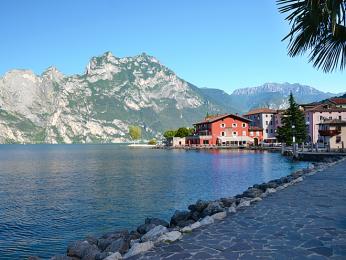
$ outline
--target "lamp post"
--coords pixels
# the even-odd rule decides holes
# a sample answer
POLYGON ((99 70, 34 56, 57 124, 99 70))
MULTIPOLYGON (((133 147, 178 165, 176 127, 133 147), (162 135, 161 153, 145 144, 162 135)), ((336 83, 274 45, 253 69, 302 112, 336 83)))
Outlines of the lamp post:
POLYGON ((294 158, 296 156, 296 152, 295 137, 295 125, 292 125, 292 140, 293 154, 294 158))

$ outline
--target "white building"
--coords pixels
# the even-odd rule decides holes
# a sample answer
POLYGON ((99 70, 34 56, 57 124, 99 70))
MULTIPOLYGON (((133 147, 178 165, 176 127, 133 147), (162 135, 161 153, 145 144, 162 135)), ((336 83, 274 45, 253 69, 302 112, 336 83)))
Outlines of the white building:
POLYGON ((260 109, 255 109, 250 111, 243 116, 253 121, 250 124, 251 127, 258 127, 263 129, 263 141, 267 143, 271 143, 276 142, 276 135, 277 123, 281 122, 281 121, 278 117, 278 115, 277 110, 275 110, 267 108, 258 108, 260 109))

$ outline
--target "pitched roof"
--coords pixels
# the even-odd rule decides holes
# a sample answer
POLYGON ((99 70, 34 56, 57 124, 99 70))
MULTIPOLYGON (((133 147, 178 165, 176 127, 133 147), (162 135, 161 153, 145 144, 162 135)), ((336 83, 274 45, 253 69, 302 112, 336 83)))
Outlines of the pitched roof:
POLYGON ((210 116, 205 119, 205 120, 192 124, 195 125, 209 123, 211 123, 217 121, 218 121, 227 117, 232 117, 238 119, 242 121, 250 122, 252 121, 248 119, 238 115, 232 114, 224 114, 220 115, 210 116))
POLYGON ((330 101, 338 105, 342 105, 345 104, 346 106, 346 98, 333 98, 329 99, 330 101))
POLYGON ((327 108, 326 108, 321 105, 314 107, 310 109, 305 110, 305 112, 346 112, 346 108, 333 107, 327 108))
POLYGON ((244 116, 256 114, 265 113, 270 113, 272 114, 277 113, 277 110, 275 110, 267 108, 256 108, 258 109, 254 109, 245 114, 244 115, 244 116))

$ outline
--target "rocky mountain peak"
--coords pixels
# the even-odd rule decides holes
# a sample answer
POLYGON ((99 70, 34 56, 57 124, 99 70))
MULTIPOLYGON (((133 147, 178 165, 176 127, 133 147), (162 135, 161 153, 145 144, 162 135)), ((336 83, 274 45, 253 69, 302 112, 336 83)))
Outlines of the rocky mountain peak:
POLYGON ((50 66, 43 72, 41 76, 46 79, 50 80, 51 81, 57 81, 55 82, 62 80, 64 78, 64 74, 59 71, 56 67, 52 66, 50 66))

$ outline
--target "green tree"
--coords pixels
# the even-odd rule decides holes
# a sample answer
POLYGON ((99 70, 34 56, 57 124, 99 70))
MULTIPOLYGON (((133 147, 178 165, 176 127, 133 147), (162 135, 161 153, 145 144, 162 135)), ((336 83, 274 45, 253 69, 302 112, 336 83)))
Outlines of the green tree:
POLYGON ((286 18, 292 26, 290 31, 283 40, 289 39, 288 54, 292 57, 301 55, 308 51, 310 52, 309 62, 312 62, 314 67, 322 68, 324 72, 331 72, 339 67, 342 71, 346 65, 346 0, 277 0, 280 13, 289 13, 286 18))
POLYGON ((139 126, 135 126, 131 125, 129 128, 129 134, 131 138, 133 141, 137 140, 141 138, 141 128, 139 126))
POLYGON ((163 136, 166 138, 174 137, 176 133, 176 130, 168 130, 164 132, 163 136))
POLYGON ((190 131, 189 129, 185 127, 183 127, 179 128, 176 132, 175 137, 185 137, 190 135, 190 131))
POLYGON ((292 94, 292 92, 289 97, 289 108, 283 113, 282 122, 282 127, 277 128, 277 135, 278 141, 286 143, 288 145, 292 145, 293 133, 296 139, 296 143, 300 143, 305 142, 307 137, 307 133, 305 121, 304 114, 299 108, 298 104, 296 103, 292 94))
POLYGON ((148 143, 150 145, 156 145, 157 144, 157 140, 155 138, 151 139, 148 143))

